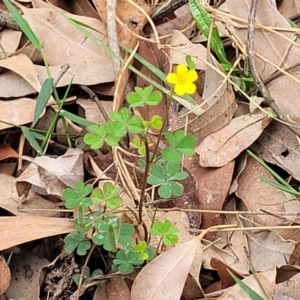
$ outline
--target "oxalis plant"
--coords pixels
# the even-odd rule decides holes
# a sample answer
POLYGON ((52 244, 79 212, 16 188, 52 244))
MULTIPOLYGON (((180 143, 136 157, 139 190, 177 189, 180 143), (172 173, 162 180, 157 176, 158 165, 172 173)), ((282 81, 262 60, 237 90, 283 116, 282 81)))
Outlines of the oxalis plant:
MULTIPOLYGON (((188 177, 187 172, 182 171, 181 162, 184 155, 193 155, 196 142, 195 137, 180 130, 174 132, 168 131, 163 133, 168 117, 168 109, 173 93, 181 96, 185 94, 193 94, 196 90, 195 82, 198 76, 191 59, 187 58, 188 66, 182 64, 177 66, 174 72, 167 74, 166 81, 173 86, 167 101, 167 113, 164 118, 155 114, 150 120, 144 120, 139 116, 133 115, 130 108, 122 107, 119 112, 114 111, 110 112, 108 121, 102 124, 93 124, 88 127, 88 132, 84 137, 84 142, 93 149, 100 149, 104 146, 118 147, 121 139, 128 135, 132 136, 130 146, 136 150, 139 156, 138 165, 142 174, 137 220, 137 224, 143 224, 143 216, 142 212, 146 196, 146 190, 149 185, 157 188, 158 195, 165 199, 181 195, 184 189, 180 181, 188 177), (157 143, 152 146, 149 132, 154 129, 160 132, 157 143), (158 152, 158 142, 164 138, 169 146, 158 152)), ((114 213, 123 203, 121 195, 122 189, 111 182, 105 182, 99 187, 94 187, 90 184, 78 182, 74 189, 66 188, 61 196, 66 200, 65 204, 66 208, 74 210, 76 217, 74 221, 74 227, 76 231, 72 232, 65 237, 66 250, 69 254, 74 251, 79 255, 85 255, 93 247, 98 246, 103 248, 113 260, 112 269, 125 273, 132 272, 135 266, 143 265, 147 261, 152 260, 158 251, 149 246, 149 236, 156 236, 160 238, 158 249, 162 243, 167 246, 176 244, 178 240, 178 228, 174 227, 170 220, 154 220, 148 236, 146 228, 146 239, 134 243, 133 236, 136 230, 131 223, 122 223, 120 217, 114 213), (100 211, 92 212, 91 208, 93 204, 102 205, 100 211), (93 234, 87 237, 88 232, 93 234)), ((159 104, 163 99, 161 91, 153 91, 152 85, 144 88, 137 87, 127 95, 127 101, 130 107, 138 107, 153 106, 159 104)))

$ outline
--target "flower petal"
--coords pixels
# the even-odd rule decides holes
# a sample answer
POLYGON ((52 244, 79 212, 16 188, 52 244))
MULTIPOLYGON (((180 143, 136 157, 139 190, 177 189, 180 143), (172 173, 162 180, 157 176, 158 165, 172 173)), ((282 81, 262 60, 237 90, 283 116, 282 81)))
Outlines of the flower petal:
POLYGON ((174 88, 175 95, 176 94, 180 96, 184 95, 186 91, 185 85, 180 84, 176 84, 174 88))
POLYGON ((176 67, 176 73, 179 77, 184 76, 188 73, 188 69, 186 65, 180 64, 176 67))
POLYGON ((196 71, 197 70, 192 70, 188 71, 188 72, 186 76, 186 80, 190 82, 193 82, 197 80, 198 79, 198 75, 196 71))
POLYGON ((196 86, 195 84, 190 82, 186 82, 184 86, 185 86, 185 90, 187 94, 194 94, 196 91, 196 86))
POLYGON ((177 74, 173 73, 169 73, 166 78, 167 81, 172 84, 177 84, 178 82, 178 78, 177 74))

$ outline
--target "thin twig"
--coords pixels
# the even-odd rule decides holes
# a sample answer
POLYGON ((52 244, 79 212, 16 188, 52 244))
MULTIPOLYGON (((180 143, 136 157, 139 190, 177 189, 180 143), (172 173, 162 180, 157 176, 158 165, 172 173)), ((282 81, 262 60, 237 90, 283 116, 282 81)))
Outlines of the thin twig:
POLYGON ((300 129, 295 129, 289 118, 282 114, 275 102, 269 91, 264 83, 261 78, 256 67, 254 55, 254 48, 255 26, 255 19, 258 1, 259 0, 252 0, 249 15, 248 21, 249 21, 248 25, 247 42, 247 48, 248 52, 250 69, 256 85, 261 94, 265 99, 269 106, 275 113, 279 119, 285 122, 289 125, 291 124, 293 126, 289 126, 290 130, 297 135, 300 136, 300 129))

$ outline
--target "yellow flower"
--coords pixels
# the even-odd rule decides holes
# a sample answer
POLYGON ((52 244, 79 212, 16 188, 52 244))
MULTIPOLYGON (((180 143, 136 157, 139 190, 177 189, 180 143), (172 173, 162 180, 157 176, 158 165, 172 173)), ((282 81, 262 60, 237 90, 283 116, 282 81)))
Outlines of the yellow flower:
POLYGON ((194 70, 189 70, 187 66, 182 64, 179 64, 176 68, 174 73, 169 73, 166 78, 169 83, 174 84, 174 91, 177 95, 181 96, 185 94, 185 93, 190 94, 191 94, 195 93, 196 89, 196 85, 194 83, 198 78, 198 73, 194 70))

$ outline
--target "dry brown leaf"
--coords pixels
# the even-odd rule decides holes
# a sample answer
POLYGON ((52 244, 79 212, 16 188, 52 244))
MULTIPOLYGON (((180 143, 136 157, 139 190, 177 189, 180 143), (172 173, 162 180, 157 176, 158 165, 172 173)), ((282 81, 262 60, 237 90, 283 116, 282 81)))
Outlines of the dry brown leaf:
MULTIPOLYGON (((257 278, 257 280, 253 275, 250 276, 242 280, 243 282, 262 297, 265 298, 265 296, 264 292, 260 287, 260 286, 257 281, 258 280, 268 294, 271 298, 272 300, 275 293, 276 283, 275 284, 276 272, 276 267, 274 267, 269 270, 262 273, 260 273, 256 274, 257 278)), ((249 297, 242 289, 238 284, 235 284, 229 291, 225 293, 219 298, 217 298, 221 300, 229 299, 234 300, 249 299, 249 297)))
POLYGON ((40 292, 40 279, 42 283, 44 280, 44 276, 40 277, 42 268, 49 263, 47 259, 43 258, 40 258, 31 252, 24 253, 14 254, 12 259, 11 270, 13 281, 12 279, 11 284, 6 294, 9 299, 19 299, 20 295, 26 299, 33 299, 38 300, 40 292))
MULTIPOLYGON (((67 63, 71 65, 79 65, 92 61, 96 64, 110 66, 110 72, 113 72, 113 69, 111 57, 98 45, 88 38, 60 15, 57 11, 53 10, 51 6, 45 2, 38 0, 33 1, 38 8, 33 8, 29 9, 22 6, 23 15, 33 31, 43 45, 43 51, 49 65, 61 65, 67 63), (46 31, 48 35, 44 35, 46 31)), ((100 41, 107 45, 106 30, 104 24, 98 20, 82 16, 79 16, 66 13, 67 16, 98 30, 100 33, 87 28, 84 29, 90 32, 100 41)))
POLYGON ((138 275, 133 284, 131 292, 131 300, 173 300, 180 299, 181 294, 193 260, 195 252, 199 243, 199 238, 194 238, 194 239, 179 245, 166 252, 165 252, 146 265, 138 275))
POLYGON ((30 216, 23 217, 0 217, 1 238, 0 251, 15 246, 31 241, 38 239, 56 235, 68 233, 74 230, 73 224, 71 220, 63 218, 58 218, 35 216, 30 216))
POLYGON ((33 161, 17 180, 16 184, 19 196, 23 193, 18 189, 25 183, 32 185, 36 192, 42 195, 55 195, 61 198, 61 194, 64 188, 69 187, 75 188, 76 182, 83 181, 83 151, 79 149, 73 149, 69 148, 65 154, 56 158, 45 156, 36 157, 33 161))
POLYGON ((292 176, 298 180, 300 180, 300 170, 299 165, 300 157, 299 146, 299 142, 295 134, 285 125, 279 122, 274 122, 266 128, 262 134, 257 140, 251 147, 254 151, 260 155, 264 160, 268 162, 279 166, 284 169, 292 176))
POLYGON ((187 55, 192 55, 193 60, 196 64, 196 70, 206 70, 206 63, 204 62, 207 55, 207 49, 203 45, 199 44, 193 44, 181 31, 174 30, 172 33, 172 37, 170 43, 172 45, 179 45, 171 48, 170 53, 170 64, 185 64, 186 60, 185 59, 187 55))
MULTIPOLYGON (((256 53, 270 61, 275 65, 280 67, 284 70, 297 64, 300 53, 299 47, 300 43, 299 39, 295 39, 295 32, 288 31, 272 32, 269 30, 256 28, 255 33, 255 38, 254 49, 256 53)), ((300 102, 297 100, 300 93, 300 84, 287 75, 281 75, 267 84, 268 89, 279 109, 284 115, 288 116, 293 120, 300 123, 300 102)), ((288 22, 269 1, 258 1, 257 6, 256 23, 266 26, 281 28, 291 28, 288 22)), ((230 14, 248 20, 248 16, 251 0, 228 0, 227 4, 230 14)), ((262 80, 267 80, 269 76, 277 71, 275 67, 259 58, 255 56, 256 67, 262 80)), ((243 29, 236 29, 237 34, 246 44, 247 36, 247 28, 243 29)), ((299 66, 288 72, 298 80, 300 79, 299 70, 299 66)))
POLYGON ((1 49, 0 50, 0 60, 15 53, 19 45, 21 39, 22 33, 21 31, 17 31, 12 29, 6 28, 0 32, 1 49), (6 53, 1 52, 4 50, 2 50, 3 48, 6 53))
POLYGON ((288 0, 290 1, 284 0, 286 1, 281 1, 279 2, 277 7, 279 12, 285 17, 288 18, 295 16, 300 13, 300 1, 298 0, 288 0))
MULTIPOLYGON (((291 241, 285 240, 278 235, 274 232, 270 231, 265 231, 257 233, 248 232, 246 233, 248 242, 249 250, 249 256, 252 264, 254 268, 257 272, 265 271, 274 266, 281 266, 286 265, 287 261, 292 253, 295 245, 295 243, 291 241)), ((292 232, 294 230, 289 230, 292 232)))
MULTIPOLYGON (((200 208, 203 210, 222 210, 223 205, 228 193, 232 179, 233 172, 235 163, 232 162, 220 168, 207 168, 199 167, 199 172, 201 172, 201 175, 198 181, 198 197, 200 204, 200 208)), ((220 224, 220 215, 218 214, 203 213, 202 216, 201 228, 205 229, 220 224)), ((216 233, 207 233, 206 239, 213 240, 215 239, 216 233)))
POLYGON ((119 299, 126 300, 131 300, 130 292, 128 287, 123 277, 114 277, 110 279, 110 280, 106 285, 107 299, 110 300, 121 300, 119 299))
MULTIPOLYGON (((243 201, 249 210, 258 212, 262 209, 275 214, 278 212, 287 212, 285 211, 294 212, 300 210, 300 202, 292 196, 283 192, 280 190, 258 179, 258 175, 264 177, 270 180, 274 180, 270 173, 264 169, 261 165, 251 158, 248 158, 247 165, 241 174, 238 179, 238 187, 237 194, 243 201)), ((279 225, 283 225, 283 219, 269 215, 254 215, 252 220, 264 226, 279 225)), ((287 239, 300 240, 300 230, 285 230, 280 232, 281 236, 287 239)), ((287 216, 286 218, 287 222, 292 222, 297 217, 287 216)))
MULTIPOLYGON (((119 43, 124 45, 133 49, 136 43, 135 36, 128 31, 129 29, 137 34, 139 34, 142 30, 147 21, 147 20, 143 13, 130 3, 126 0, 118 0, 116 7, 116 13, 119 18, 124 24, 117 24, 118 33, 118 37, 119 43)), ((92 0, 101 18, 105 22, 106 20, 106 6, 107 2, 104 0, 92 0)), ((150 14, 151 9, 144 1, 138 0, 132 1, 137 4, 145 13, 150 14)))
POLYGON ((10 147, 9 146, 4 144, 0 144, 0 161, 4 160, 8 158, 18 158, 18 153, 10 147))
MULTIPOLYGON (((22 54, 20 54, 1 60, 0 61, 0 67, 2 67, 10 70, 18 74, 23 78, 34 88, 35 92, 39 92, 41 88, 41 84, 38 77, 38 74, 32 62, 26 55, 22 54)), ((13 88, 16 89, 16 83, 10 83, 13 84, 13 88)))
POLYGON ((9 286, 11 281, 11 276, 10 269, 7 264, 3 255, 1 253, 0 256, 0 296, 1 296, 5 293, 9 286))
POLYGON ((0 120, 11 124, 6 124, 0 121, 0 130, 8 128, 14 127, 14 125, 22 125, 27 124, 32 122, 34 116, 34 112, 36 104, 36 101, 28 98, 21 98, 16 100, 6 101, 0 101, 0 120))
MULTIPOLYGON (((218 251, 218 255, 222 257, 223 262, 237 272, 242 275, 249 275, 249 268, 248 259, 246 253, 250 252, 248 251, 248 245, 246 237, 242 231, 237 231, 233 230, 232 232, 219 232, 216 236, 216 240, 218 240, 214 245, 224 251, 218 251), (231 256, 227 255, 231 253, 231 256), (234 260, 231 258, 234 257, 234 260)), ((221 224, 237 224, 240 229, 244 227, 237 215, 231 214, 221 215, 221 224)), ((236 199, 232 198, 227 200, 223 208, 223 211, 236 211, 236 199)), ((211 259, 215 258, 219 260, 218 256, 212 256, 211 259)))
POLYGON ((266 114, 248 114, 233 119, 229 124, 218 131, 206 137, 195 150, 199 157, 200 165, 204 167, 220 167, 225 165, 234 159, 243 151, 249 147, 259 136, 263 132, 264 128, 268 126, 272 119, 266 114))
POLYGON ((17 192, 15 186, 16 182, 16 178, 12 176, 4 174, 0 174, 0 180, 2 184, 0 186, 0 192, 1 196, 0 201, 0 207, 14 215, 19 216, 35 215, 44 216, 54 216, 58 213, 51 210, 57 209, 55 203, 43 198, 39 195, 32 191, 29 191, 26 200, 18 197, 17 192), (25 209, 28 211, 19 211, 25 209))
POLYGON ((70 9, 70 12, 77 15, 80 15, 97 19, 100 19, 99 16, 94 8, 91 3, 87 0, 76 0, 68 2, 68 5, 70 9))

